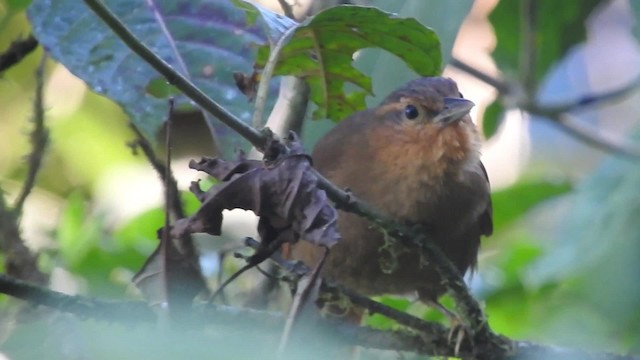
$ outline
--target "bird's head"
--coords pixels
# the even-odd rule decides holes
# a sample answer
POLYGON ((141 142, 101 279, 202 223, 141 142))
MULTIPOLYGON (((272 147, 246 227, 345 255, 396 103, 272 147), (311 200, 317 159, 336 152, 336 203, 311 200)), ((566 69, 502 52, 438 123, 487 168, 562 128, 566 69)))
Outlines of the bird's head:
POLYGON ((394 156, 409 157, 422 163, 430 164, 433 170, 442 169, 442 171, 454 166, 477 161, 480 141, 477 130, 469 115, 474 103, 462 97, 454 80, 442 77, 427 77, 411 81, 389 95, 375 110, 375 117, 381 126, 376 126, 377 139, 391 145, 386 150, 394 156))

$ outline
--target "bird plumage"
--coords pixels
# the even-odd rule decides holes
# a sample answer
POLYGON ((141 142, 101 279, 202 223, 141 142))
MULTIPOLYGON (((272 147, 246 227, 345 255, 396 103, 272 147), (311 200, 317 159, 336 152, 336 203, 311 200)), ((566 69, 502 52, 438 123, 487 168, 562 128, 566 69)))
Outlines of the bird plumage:
MULTIPOLYGON (((444 77, 415 79, 389 95, 378 107, 354 114, 340 123, 319 141, 312 154, 315 167, 338 186, 349 188, 354 194, 402 223, 421 225, 462 274, 475 266, 481 236, 492 234, 492 212, 487 174, 479 158, 480 137, 466 109, 459 114, 452 108, 469 105, 459 100, 461 95, 454 81, 444 77)), ((366 220, 350 213, 339 212, 339 229, 343 239, 332 249, 323 269, 323 276, 367 295, 418 293, 421 299, 434 302, 445 290, 435 269, 423 261, 417 249, 407 249, 401 246, 390 246, 383 233, 376 229, 366 220)), ((306 242, 299 242, 293 249, 293 257, 314 265, 319 259, 320 249, 306 242)))

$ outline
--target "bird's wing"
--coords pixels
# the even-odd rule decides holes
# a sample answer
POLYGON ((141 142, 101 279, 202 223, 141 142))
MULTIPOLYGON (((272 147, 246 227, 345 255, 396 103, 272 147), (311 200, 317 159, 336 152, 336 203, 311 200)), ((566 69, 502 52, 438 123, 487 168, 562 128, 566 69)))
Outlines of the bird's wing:
MULTIPOLYGON (((484 211, 480 215, 478 219, 478 226, 482 235, 488 236, 493 233, 493 216, 492 201, 489 193, 486 207, 484 211)), ((487 184, 487 188, 490 189, 490 185, 488 175, 486 170, 482 162, 478 162, 481 169, 487 184)))

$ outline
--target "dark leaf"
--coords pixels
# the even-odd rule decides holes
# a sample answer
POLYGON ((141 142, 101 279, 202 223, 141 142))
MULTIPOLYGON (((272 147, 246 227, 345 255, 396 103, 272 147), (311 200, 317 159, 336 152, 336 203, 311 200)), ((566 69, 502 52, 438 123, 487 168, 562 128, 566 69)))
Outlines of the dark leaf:
MULTIPOLYGON (((142 41, 177 70, 182 72, 181 59, 185 64, 188 74, 195 84, 209 96, 221 102, 230 111, 245 120, 250 120, 250 111, 244 98, 235 85, 232 73, 238 71, 251 72, 255 53, 253 44, 265 42, 265 37, 258 27, 248 28, 245 24, 245 14, 227 1, 185 0, 159 0, 154 2, 169 32, 171 39, 162 31, 162 27, 145 1, 109 0, 106 4, 127 26, 142 41), (171 49, 174 42, 178 55, 171 49)), ((34 34, 50 55, 87 83, 91 89, 110 98, 123 107, 133 122, 151 140, 167 116, 167 98, 173 95, 173 90, 168 86, 162 86, 164 81, 154 70, 135 54, 98 18, 92 13, 84 3, 73 0, 34 0, 28 11, 34 34)), ((237 136, 221 125, 217 130, 221 137, 237 136)), ((176 98, 180 109, 191 104, 182 95, 176 98)))
POLYGON ((242 155, 237 161, 226 161, 215 158, 204 158, 198 162, 192 161, 189 167, 205 172, 221 182, 205 192, 201 192, 196 182, 192 188, 197 197, 203 201, 201 208, 191 217, 179 220, 174 224, 172 232, 176 237, 187 233, 204 232, 214 235, 220 235, 223 210, 237 208, 251 210, 260 217, 258 229, 264 247, 275 241, 295 242, 301 239, 323 246, 329 247, 335 244, 339 238, 336 226, 337 214, 335 210, 328 202, 325 192, 317 188, 317 180, 311 171, 310 158, 302 152, 299 144, 295 138, 287 152, 283 152, 284 147, 277 141, 272 141, 267 157, 270 161, 247 160, 242 155))

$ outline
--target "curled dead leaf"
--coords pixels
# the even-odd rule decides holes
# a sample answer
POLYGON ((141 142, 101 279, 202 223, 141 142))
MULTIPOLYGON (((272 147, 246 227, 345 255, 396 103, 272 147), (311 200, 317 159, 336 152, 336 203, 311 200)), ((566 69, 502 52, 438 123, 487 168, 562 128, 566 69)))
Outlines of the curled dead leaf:
POLYGON ((247 160, 242 153, 237 160, 227 161, 216 158, 204 158, 199 161, 192 161, 189 166, 194 169, 205 172, 221 182, 205 192, 201 190, 198 183, 192 183, 191 190, 202 203, 200 209, 192 216, 177 221, 172 228, 172 236, 178 237, 188 233, 204 232, 214 235, 220 235, 223 216, 222 210, 240 208, 246 210, 251 210, 260 217, 258 228, 263 248, 274 242, 282 243, 286 242, 294 243, 301 239, 320 246, 330 247, 336 243, 340 237, 337 228, 337 212, 329 203, 325 192, 317 187, 317 179, 311 170, 311 158, 305 154, 295 135, 291 135, 287 146, 276 140, 271 141, 265 153, 265 161, 247 160))

